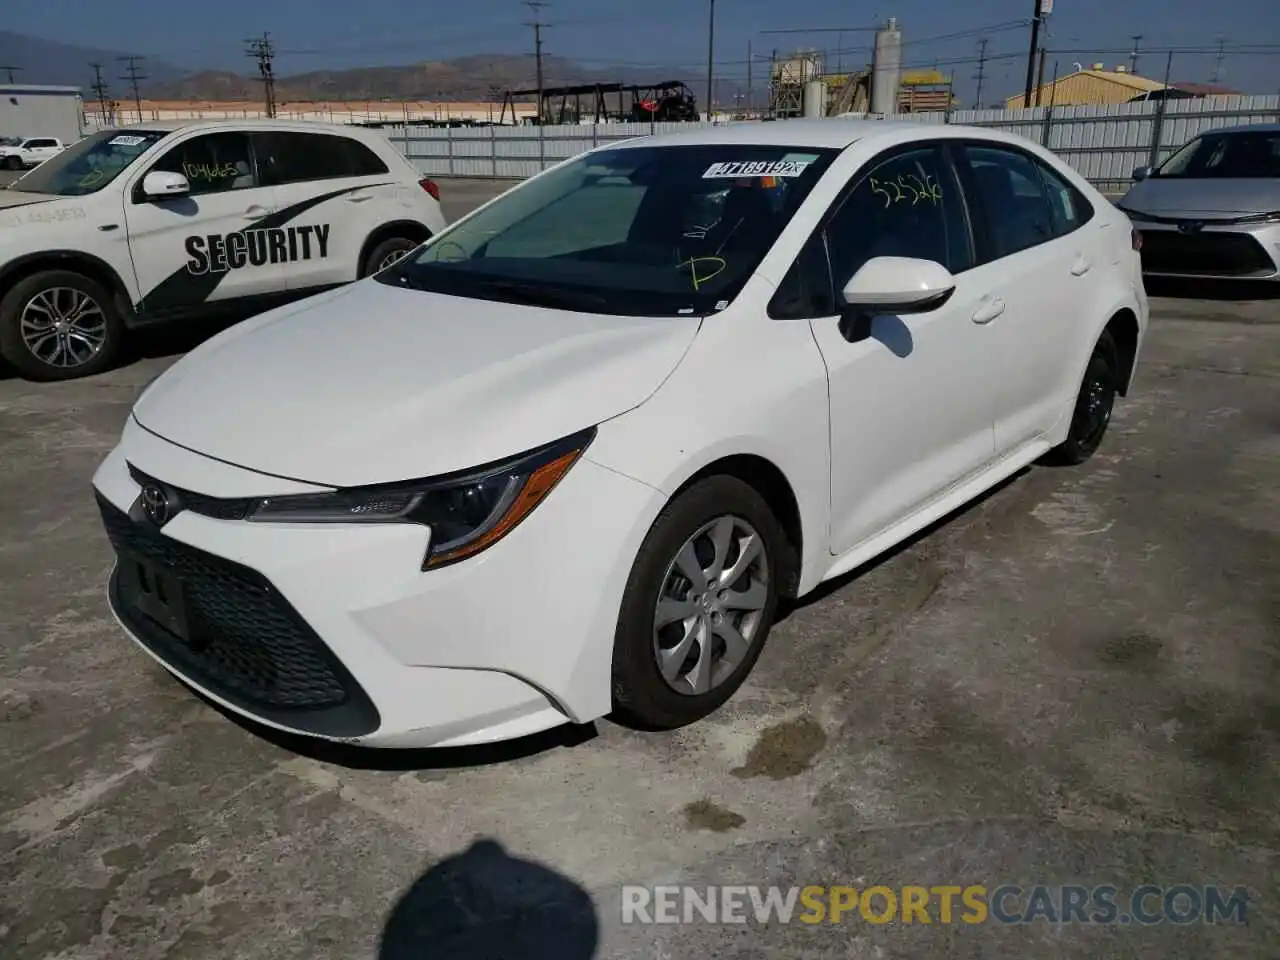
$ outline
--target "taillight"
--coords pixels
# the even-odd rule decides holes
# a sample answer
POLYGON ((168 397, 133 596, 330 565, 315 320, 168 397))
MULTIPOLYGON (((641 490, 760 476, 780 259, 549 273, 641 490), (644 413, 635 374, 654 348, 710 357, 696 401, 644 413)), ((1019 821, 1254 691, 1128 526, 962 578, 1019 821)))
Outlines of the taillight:
POLYGON ((1143 242, 1141 233, 1135 228, 1131 228, 1131 246, 1134 251, 1140 251, 1142 248, 1143 242))
POLYGON ((425 178, 419 181, 419 185, 434 199, 440 201, 440 193, 438 185, 435 181, 429 178, 425 178))

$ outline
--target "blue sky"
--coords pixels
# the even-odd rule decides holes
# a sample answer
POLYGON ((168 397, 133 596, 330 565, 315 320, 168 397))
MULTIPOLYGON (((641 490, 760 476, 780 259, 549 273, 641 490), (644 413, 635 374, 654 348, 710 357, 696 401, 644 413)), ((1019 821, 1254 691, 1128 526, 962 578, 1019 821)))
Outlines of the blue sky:
MULTIPOLYGON (((185 67, 248 70, 252 65, 242 54, 243 38, 269 30, 280 54, 276 70, 281 75, 315 69, 412 63, 478 53, 520 53, 531 49, 530 9, 515 0, 386 0, 365 4, 319 0, 262 0, 257 4, 122 0, 99 4, 81 0, 46 0, 9 5, 4 28, 60 41, 144 53, 185 67)), ((897 16, 907 44, 903 55, 908 66, 939 64, 967 100, 974 96, 976 62, 954 62, 976 57, 980 28, 988 28, 986 102, 1016 92, 1023 83, 1027 30, 1010 24, 1030 17, 1031 0, 974 0, 946 4, 933 0, 873 0, 867 5, 837 0, 716 0, 716 71, 725 81, 746 88, 748 42, 757 56, 802 46, 829 51, 846 66, 869 60, 870 33, 765 33, 770 30, 872 26, 887 16, 897 16), (959 32, 969 35, 930 42, 959 32)), ((1280 0, 1056 0, 1048 25, 1050 54, 1046 73, 1051 75, 1055 58, 1064 74, 1077 62, 1127 63, 1133 34, 1141 34, 1139 72, 1162 77, 1168 48, 1213 48, 1221 38, 1228 45, 1221 82, 1254 93, 1280 92, 1280 0), (1230 48, 1274 44, 1273 52, 1234 52, 1230 48)), ((671 64, 700 94, 706 84, 707 0, 552 0, 540 13, 547 23, 545 51, 594 65, 671 64)), ((1173 79, 1207 81, 1214 70, 1214 53, 1176 52, 1173 79)), ((767 68, 763 64, 754 70, 758 90, 767 68)))

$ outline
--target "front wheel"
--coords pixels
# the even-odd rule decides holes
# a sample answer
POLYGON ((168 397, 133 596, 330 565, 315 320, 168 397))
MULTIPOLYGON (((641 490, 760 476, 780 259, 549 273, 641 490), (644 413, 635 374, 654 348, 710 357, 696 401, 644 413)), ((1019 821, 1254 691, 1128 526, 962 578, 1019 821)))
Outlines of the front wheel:
POLYGON ((6 168, 10 170, 19 170, 23 169, 23 164, 20 158, 16 156, 10 156, 6 158, 5 163, 6 168))
POLYGON ((34 274, 15 283, 0 300, 0 353, 26 378, 41 381, 67 380, 99 373, 109 368, 119 354, 123 333, 122 321, 110 293, 94 280, 73 271, 50 270, 34 274))
POLYGON ((1118 351, 1114 339, 1108 330, 1104 330, 1096 344, 1089 360, 1076 402, 1066 440, 1046 455, 1046 461, 1056 465, 1079 465, 1091 458, 1100 445, 1110 422, 1119 385, 1118 351))
POLYGON ((744 681, 759 656, 775 616, 786 537, 768 504, 754 488, 732 476, 716 476, 700 481, 672 500, 658 517, 640 549, 625 590, 616 631, 612 682, 615 714, 621 721, 651 729, 672 729, 702 719, 722 705, 744 681))

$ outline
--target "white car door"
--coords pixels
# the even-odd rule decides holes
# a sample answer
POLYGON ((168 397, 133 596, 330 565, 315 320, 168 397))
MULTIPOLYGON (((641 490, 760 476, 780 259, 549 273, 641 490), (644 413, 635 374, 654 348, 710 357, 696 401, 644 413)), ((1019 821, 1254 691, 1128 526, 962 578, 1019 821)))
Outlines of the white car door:
POLYGON ((137 171, 126 192, 125 201, 130 248, 145 313, 162 313, 191 310, 210 303, 284 292, 288 236, 276 221, 275 190, 259 183, 248 134, 239 130, 197 134, 174 144, 156 161, 137 171), (145 174, 152 171, 178 172, 187 178, 191 191, 185 195, 166 198, 147 198, 141 190, 145 174))
POLYGON ((973 261, 971 235, 959 186, 946 155, 938 144, 928 143, 897 150, 868 164, 825 227, 825 244, 833 285, 833 300, 859 267, 875 256, 915 257, 939 262, 955 274, 956 290, 946 302, 930 311, 906 316, 876 316, 863 329, 847 315, 811 319, 812 330, 828 370, 831 425, 831 550, 839 555, 906 517, 991 462, 994 452, 993 382, 1001 374, 980 319, 989 308, 988 289, 967 270, 973 261))
POLYGON ((287 226, 295 235, 286 269, 286 284, 292 292, 354 281, 358 277, 360 256, 365 240, 387 219, 388 201, 394 203, 399 187, 380 158, 356 140, 335 133, 284 131, 254 134, 264 180, 276 187, 282 214, 288 214, 287 226))
MULTIPOLYGON (((998 291, 1003 310, 990 321, 986 335, 1001 361, 1001 374, 992 385, 996 398, 996 444, 998 453, 1010 452, 1047 434, 1068 407, 1077 385, 1063 379, 1071 358, 1078 354, 1078 332, 1090 299, 1084 286, 1096 277, 1094 258, 1083 233, 1067 230, 1066 207, 1055 213, 1045 189, 1045 177, 1053 175, 1028 154, 1012 146, 973 142, 961 146, 958 158, 970 205, 981 222, 980 260, 985 261, 972 273, 998 291)), ((1069 196, 1055 198, 1058 203, 1075 204, 1069 196)), ((1072 190, 1056 177, 1058 188, 1072 190)))

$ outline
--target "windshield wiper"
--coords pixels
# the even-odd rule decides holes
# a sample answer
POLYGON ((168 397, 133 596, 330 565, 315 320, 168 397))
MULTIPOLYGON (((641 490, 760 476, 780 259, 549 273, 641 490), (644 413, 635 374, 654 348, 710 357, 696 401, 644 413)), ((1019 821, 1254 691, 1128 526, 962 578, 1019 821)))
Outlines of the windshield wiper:
POLYGON ((606 306, 608 302, 603 296, 577 291, 543 287, 533 284, 526 284, 508 281, 486 281, 480 285, 481 291, 492 294, 501 299, 541 306, 575 309, 598 309, 606 306))

